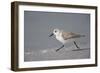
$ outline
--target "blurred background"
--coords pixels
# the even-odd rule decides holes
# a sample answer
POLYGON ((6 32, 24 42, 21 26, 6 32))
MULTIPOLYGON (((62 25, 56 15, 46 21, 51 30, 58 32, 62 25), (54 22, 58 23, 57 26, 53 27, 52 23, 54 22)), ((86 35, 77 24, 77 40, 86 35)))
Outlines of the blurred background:
POLYGON ((79 59, 90 58, 90 14, 76 13, 66 13, 56 12, 58 13, 52 12, 47 12, 31 11, 24 11, 24 53, 24 61, 39 61, 50 60, 54 60, 71 59, 79 59), (62 44, 62 43, 55 39, 55 37, 50 38, 49 35, 53 32, 53 29, 57 28, 63 30, 67 32, 72 32, 77 33, 83 35, 85 35, 85 37, 80 38, 76 40, 76 42, 82 50, 83 49, 85 50, 77 51, 73 51, 71 50, 77 49, 73 43, 74 42, 70 42, 66 43, 64 48, 63 48, 58 52, 54 51, 63 45, 62 44))

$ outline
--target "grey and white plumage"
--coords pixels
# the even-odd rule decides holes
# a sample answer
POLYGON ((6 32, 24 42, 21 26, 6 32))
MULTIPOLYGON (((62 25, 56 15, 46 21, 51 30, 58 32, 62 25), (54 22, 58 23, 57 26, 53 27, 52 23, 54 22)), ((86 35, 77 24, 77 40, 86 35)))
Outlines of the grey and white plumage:
POLYGON ((57 51, 64 47, 64 44, 69 41, 73 41, 75 45, 78 49, 80 49, 78 45, 76 44, 75 39, 77 38, 84 37, 86 35, 81 35, 76 33, 70 32, 64 32, 63 30, 55 29, 54 28, 52 35, 51 33, 50 37, 53 35, 55 35, 55 38, 63 44, 60 48, 55 51, 57 51))

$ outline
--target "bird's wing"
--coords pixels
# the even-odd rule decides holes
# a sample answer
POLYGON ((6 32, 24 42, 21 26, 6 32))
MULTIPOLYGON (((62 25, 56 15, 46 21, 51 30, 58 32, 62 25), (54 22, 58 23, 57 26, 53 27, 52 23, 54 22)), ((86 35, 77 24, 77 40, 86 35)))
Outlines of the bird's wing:
POLYGON ((77 38, 79 35, 75 33, 69 32, 62 32, 62 36, 64 39, 65 40, 73 38, 77 38))

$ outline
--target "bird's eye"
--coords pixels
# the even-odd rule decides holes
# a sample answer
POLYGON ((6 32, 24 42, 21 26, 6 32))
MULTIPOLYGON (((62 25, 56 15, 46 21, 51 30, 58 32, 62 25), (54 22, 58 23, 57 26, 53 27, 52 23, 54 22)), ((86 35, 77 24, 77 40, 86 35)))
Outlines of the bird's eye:
POLYGON ((57 32, 56 30, 55 33, 57 32))

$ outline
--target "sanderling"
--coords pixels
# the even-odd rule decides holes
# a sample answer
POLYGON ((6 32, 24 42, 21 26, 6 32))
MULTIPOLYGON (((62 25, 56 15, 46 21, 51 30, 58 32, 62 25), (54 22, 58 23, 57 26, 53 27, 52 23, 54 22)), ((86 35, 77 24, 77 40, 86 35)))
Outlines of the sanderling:
POLYGON ((80 51, 80 48, 75 41, 75 37, 76 38, 84 37, 86 35, 82 35, 71 32, 64 32, 63 30, 55 29, 54 28, 53 32, 49 37, 53 36, 54 34, 55 36, 55 38, 63 44, 60 48, 56 49, 56 52, 60 50, 62 48, 63 48, 65 43, 72 40, 78 51, 79 49, 80 51))

